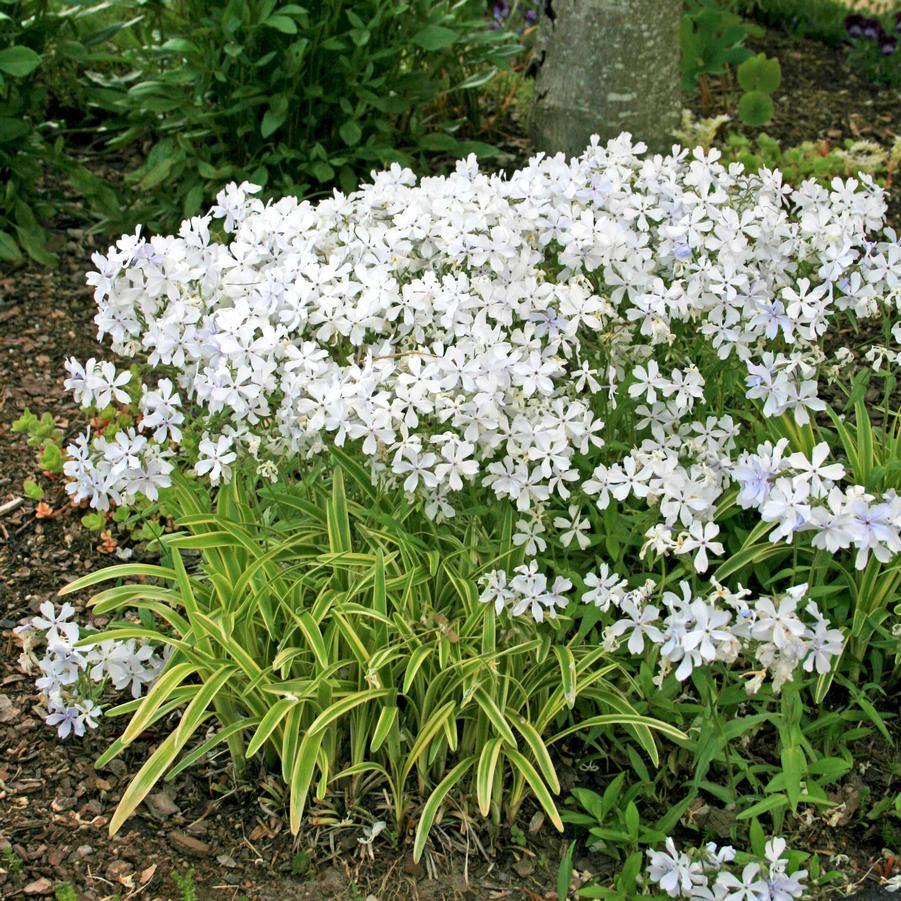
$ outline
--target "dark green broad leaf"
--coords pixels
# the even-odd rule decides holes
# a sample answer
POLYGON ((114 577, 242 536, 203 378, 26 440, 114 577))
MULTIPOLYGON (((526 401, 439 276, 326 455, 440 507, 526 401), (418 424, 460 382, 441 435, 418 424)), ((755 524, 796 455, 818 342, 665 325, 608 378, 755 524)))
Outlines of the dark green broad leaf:
POLYGON ((298 27, 295 21, 290 16, 276 14, 269 17, 264 23, 267 26, 285 34, 296 34, 298 31, 298 27))
POLYGON ((737 79, 743 90, 749 92, 759 92, 770 94, 777 90, 781 82, 781 67, 778 59, 768 59, 764 53, 760 53, 744 61, 737 70, 737 79))
POLYGON ((332 166, 322 160, 318 160, 312 162, 306 166, 306 170, 315 178, 320 182, 327 182, 334 178, 335 172, 332 166))
POLYGON ((457 41, 459 34, 455 31, 440 25, 429 25, 422 29, 413 36, 412 42, 418 46, 428 51, 434 51, 442 49, 451 45, 457 41))
POLYGON ((356 121, 348 120, 341 125, 339 129, 339 134, 342 139, 347 145, 352 147, 359 143, 362 136, 362 132, 360 126, 356 121))
POLYGON ((32 130, 30 125, 26 120, 6 117, 0 119, 0 144, 13 141, 27 134, 32 130))
POLYGON ((268 138, 285 122, 287 115, 287 111, 280 112, 269 109, 264 115, 261 124, 261 137, 268 138))
POLYGON ((458 141, 452 136, 442 132, 434 132, 425 135, 420 138, 418 142, 420 148, 427 151, 450 152, 456 149, 458 145, 458 141))
POLYGON ((29 74, 41 64, 41 56, 28 47, 17 45, 0 50, 0 70, 15 77, 23 77, 29 74))
POLYGON ((7 262, 20 262, 23 258, 15 239, 8 233, 4 231, 0 231, 0 260, 7 262))
POLYGON ((738 109, 740 117, 745 124, 754 127, 758 127, 764 125, 770 121, 774 112, 774 105, 770 96, 762 91, 750 91, 742 96, 738 109))

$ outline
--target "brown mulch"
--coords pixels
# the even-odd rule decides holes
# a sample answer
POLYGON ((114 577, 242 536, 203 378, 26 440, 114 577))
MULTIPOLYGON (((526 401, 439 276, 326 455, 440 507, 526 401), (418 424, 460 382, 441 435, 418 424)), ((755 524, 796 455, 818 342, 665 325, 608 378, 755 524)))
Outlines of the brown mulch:
MULTIPOLYGON (((140 809, 116 838, 107 836, 109 818, 130 777, 151 750, 150 735, 101 772, 91 764, 116 733, 115 724, 103 724, 98 734, 61 743, 42 721, 30 677, 21 671, 11 630, 70 579, 111 562, 99 549, 97 536, 80 527, 79 512, 68 509, 61 481, 39 476, 52 514, 39 519, 30 500, 0 516, 0 847, 10 846, 23 865, 10 873, 0 857, 0 899, 49 897, 58 883, 72 881, 83 901, 107 898, 171 899, 181 897, 171 875, 193 867, 199 898, 332 901, 339 899, 445 899, 533 901, 550 898, 561 847, 546 825, 529 838, 529 852, 509 846, 487 861, 474 851, 466 858, 464 837, 447 827, 440 837, 432 870, 412 864, 407 843, 396 850, 378 843, 374 863, 366 860, 354 829, 305 834, 295 843, 258 785, 234 786, 222 756, 189 770, 140 809), (310 866, 296 854, 314 848, 310 866)), ((36 413, 51 412, 68 436, 83 426, 77 410, 62 390, 64 357, 105 354, 93 338, 93 302, 84 281, 94 240, 75 229, 58 236, 59 267, 50 272, 31 265, 0 271, 0 507, 22 496, 22 481, 35 476, 35 452, 9 426, 27 405, 36 413)), ((901 102, 864 82, 844 62, 842 51, 772 33, 761 48, 782 60, 783 76, 775 122, 765 130, 786 145, 808 139, 871 138, 887 144, 901 129, 901 102)), ((880 851, 880 836, 862 829, 845 838, 825 832, 818 837, 817 849, 850 855, 843 869, 855 879, 874 879, 880 851)), ((529 149, 516 115, 499 119, 493 139, 504 144, 512 161, 528 156, 529 149)), ((874 746, 868 755, 876 759, 882 752, 874 746)))

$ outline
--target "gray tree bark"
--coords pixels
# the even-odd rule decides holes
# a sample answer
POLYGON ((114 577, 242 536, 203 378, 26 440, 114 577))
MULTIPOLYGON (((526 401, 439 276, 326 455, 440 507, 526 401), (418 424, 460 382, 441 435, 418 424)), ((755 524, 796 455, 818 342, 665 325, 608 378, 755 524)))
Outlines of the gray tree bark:
POLYGON ((577 154, 584 150, 592 134, 599 134, 604 141, 626 130, 657 152, 668 152, 681 117, 679 39, 682 0, 545 0, 545 12, 539 29, 535 61, 538 67, 530 124, 531 138, 539 150, 577 154))

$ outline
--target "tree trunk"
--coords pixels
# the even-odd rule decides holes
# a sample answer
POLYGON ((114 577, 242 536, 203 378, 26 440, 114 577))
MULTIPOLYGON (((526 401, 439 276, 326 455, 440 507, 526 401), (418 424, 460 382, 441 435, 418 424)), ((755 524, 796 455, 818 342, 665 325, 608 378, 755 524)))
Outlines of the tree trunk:
POLYGON ((583 152, 592 134, 599 134, 604 141, 626 130, 654 151, 668 152, 681 115, 680 82, 680 23, 683 0, 546 0, 536 48, 537 75, 530 124, 531 137, 539 150, 574 155, 583 152))

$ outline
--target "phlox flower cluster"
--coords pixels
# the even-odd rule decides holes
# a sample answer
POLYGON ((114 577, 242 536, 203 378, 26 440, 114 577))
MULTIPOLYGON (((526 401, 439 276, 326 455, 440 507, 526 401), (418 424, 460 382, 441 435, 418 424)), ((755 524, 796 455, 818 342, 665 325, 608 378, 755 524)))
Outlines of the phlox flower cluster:
MULTIPOLYGON (((746 688, 750 695, 757 692, 768 674, 772 677, 774 691, 778 692, 799 668, 820 674, 829 673, 832 658, 842 653, 845 635, 839 630, 832 628, 813 601, 804 602, 809 586, 803 584, 790 588, 778 597, 761 597, 751 600, 749 591, 741 588, 733 592, 714 581, 712 592, 705 597, 698 596, 687 582, 680 582, 680 592, 663 591, 659 606, 650 602, 655 587, 650 580, 645 586, 613 598, 621 615, 605 632, 605 641, 612 650, 628 635, 627 648, 633 654, 644 654, 646 642, 660 648, 659 682, 672 670, 679 681, 685 681, 695 668, 719 662, 730 665, 740 657, 756 659, 761 668, 750 673, 746 688)), ((597 589, 591 587, 582 600, 595 600, 597 589)))
POLYGON ((513 576, 509 581, 505 569, 493 570, 480 578, 479 583, 483 590, 480 596, 480 602, 493 604, 497 616, 505 610, 514 618, 529 614, 535 622, 541 623, 547 618, 554 619, 558 608, 566 607, 568 600, 564 594, 572 588, 572 582, 558 575, 551 583, 544 573, 539 572, 536 559, 515 567, 513 576))
POLYGON ((691 899, 691 901, 791 901, 802 896, 806 886, 807 870, 801 870, 788 874, 787 843, 783 838, 773 837, 766 842, 762 859, 749 861, 740 870, 735 863, 737 852, 730 846, 717 847, 713 841, 700 848, 679 851, 672 838, 666 839, 664 851, 648 851, 649 861, 646 874, 651 883, 658 886, 671 898, 691 899))
MULTIPOLYGON (((554 529, 565 546, 591 543, 582 505, 634 499, 660 512, 654 552, 688 554, 699 573, 722 551, 714 516, 718 498, 734 482, 739 429, 708 397, 726 367, 737 367, 749 403, 768 416, 791 415, 801 424, 825 407, 818 391, 822 339, 837 315, 895 316, 901 300, 901 245, 892 231, 875 243, 866 236, 883 225, 885 198, 869 177, 787 188, 778 172, 745 173, 739 163, 723 167, 715 150, 642 158, 643 148, 624 135, 602 147, 596 140, 579 158, 537 156, 512 176, 482 174, 472 158, 459 163, 453 175, 421 179, 395 166, 356 192, 312 203, 289 197, 264 205, 251 184, 229 185, 207 215, 186 221, 175 236, 124 236, 106 255, 94 255, 98 330, 121 356, 145 358, 157 382, 142 389, 138 427, 111 443, 85 435, 70 451, 71 493, 99 508, 166 486, 186 420, 198 433, 189 457, 198 474, 218 485, 246 458, 267 477, 333 445, 354 444, 380 484, 401 486, 437 518, 453 516, 456 493, 473 483, 518 508, 517 542, 534 556, 554 529), (605 421, 626 404, 642 441, 624 456, 605 447, 605 421)), ((106 363, 72 361, 68 385, 84 403, 120 400, 131 380, 106 363)))
POLYGON ((741 507, 759 510, 762 520, 775 524, 769 540, 791 542, 797 532, 813 532, 812 546, 834 553, 852 547, 856 549, 855 565, 859 570, 865 567, 870 553, 884 564, 901 551, 901 497, 892 490, 880 498, 868 493, 863 486, 856 485, 843 489, 836 484, 846 474, 843 465, 829 461, 829 446, 824 442, 815 446, 809 459, 802 453, 786 453, 788 441, 782 438, 774 445, 768 441, 758 447, 755 453, 744 453, 739 456, 732 475, 740 487, 738 502, 741 507))
POLYGON ((40 604, 40 613, 15 631, 25 639, 26 654, 31 654, 34 640, 39 634, 44 644, 44 655, 36 661, 40 674, 35 684, 45 699, 47 711, 46 723, 57 728, 59 737, 64 740, 71 734, 82 737, 87 729, 95 729, 102 711, 97 701, 104 685, 109 683, 117 691, 129 691, 133 698, 140 697, 145 687, 157 678, 164 666, 167 655, 155 651, 151 645, 130 639, 126 641, 108 640, 83 648, 76 647, 80 634, 79 626, 72 618, 76 612, 70 603, 64 603, 58 610, 49 600, 40 604))
MULTIPOLYGON (((756 693, 769 673, 772 677, 774 691, 778 692, 799 668, 822 675, 830 671, 832 659, 843 651, 844 635, 840 630, 832 628, 813 601, 805 602, 808 586, 803 584, 790 588, 777 598, 761 597, 751 600, 747 589, 732 591, 713 581, 713 591, 704 598, 695 594, 687 581, 680 582, 680 592, 663 591, 658 605, 651 602, 658 590, 652 579, 629 591, 626 580, 610 570, 606 563, 584 577, 586 591, 580 596, 583 604, 592 604, 605 612, 613 608, 619 616, 604 632, 606 646, 614 651, 622 641, 632 655, 644 655, 647 647, 658 646, 660 655, 659 683, 673 670, 678 681, 685 681, 695 668, 720 663, 731 665, 740 657, 755 659, 761 668, 750 672, 746 688, 749 694, 756 693)), ((534 560, 516 567, 509 581, 505 570, 492 570, 480 578, 480 602, 493 605, 497 616, 505 612, 512 618, 531 616, 537 623, 556 616, 558 610, 568 606, 572 582, 558 575, 552 584, 534 560)))

